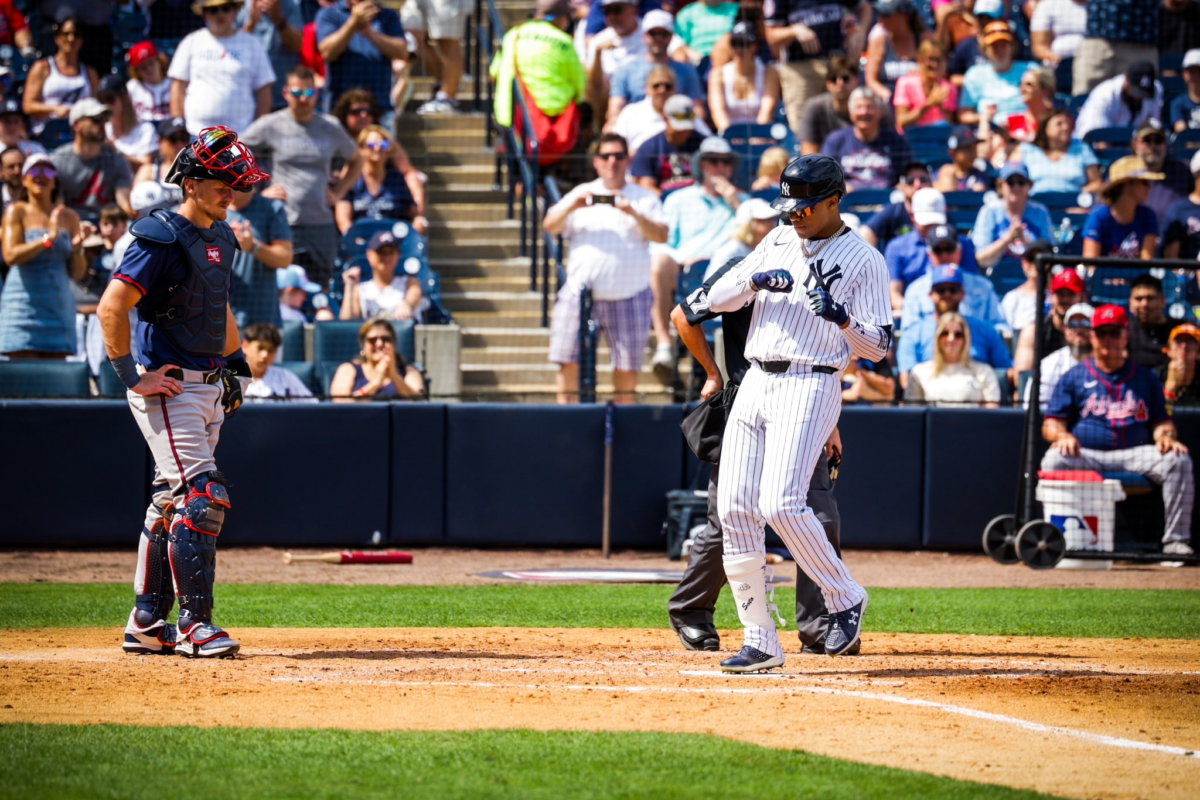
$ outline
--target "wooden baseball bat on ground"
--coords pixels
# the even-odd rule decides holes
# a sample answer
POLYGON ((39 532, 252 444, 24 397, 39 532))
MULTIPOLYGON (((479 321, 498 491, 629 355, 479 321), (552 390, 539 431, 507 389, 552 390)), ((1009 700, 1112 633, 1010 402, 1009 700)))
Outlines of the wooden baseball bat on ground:
POLYGON ((294 561, 306 561, 345 564, 349 563, 360 564, 377 563, 402 564, 413 563, 413 554, 404 552, 379 552, 341 551, 316 554, 310 554, 285 552, 283 558, 285 564, 290 564, 294 561))

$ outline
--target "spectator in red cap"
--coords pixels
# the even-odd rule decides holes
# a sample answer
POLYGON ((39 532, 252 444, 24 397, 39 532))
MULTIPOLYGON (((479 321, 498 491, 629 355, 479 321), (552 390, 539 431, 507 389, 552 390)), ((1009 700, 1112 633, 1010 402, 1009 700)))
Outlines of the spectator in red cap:
POLYGON ((1081 470, 1137 473, 1162 486, 1166 520, 1162 552, 1171 555, 1193 555, 1190 529, 1194 499, 1193 465, 1186 446, 1179 442, 1170 407, 1166 404, 1162 385, 1153 372, 1127 359, 1126 352, 1129 343, 1128 318, 1124 309, 1111 304, 1098 307, 1092 321, 1092 357, 1070 369, 1058 382, 1050 400, 1042 433, 1051 446, 1041 462, 1042 471, 1081 470))
POLYGON ((165 55, 159 52, 151 41, 142 41, 129 49, 128 58, 131 76, 126 86, 136 114, 139 121, 157 123, 170 117, 170 104, 171 82, 166 75, 168 61, 165 55))
MULTIPOLYGON (((1053 277, 1050 286, 1050 312, 1043 329, 1043 338, 1040 350, 1043 356, 1054 352, 1067 344, 1064 333, 1066 312, 1074 305, 1085 301, 1084 293, 1085 289, 1084 281, 1076 271, 1068 269, 1053 277)), ((1035 326, 1029 324, 1020 333, 1014 359, 1014 374, 1033 369, 1035 355, 1035 326)))
POLYGON ((1197 369, 1197 361, 1200 357, 1200 327, 1190 323, 1185 323, 1174 328, 1170 333, 1166 350, 1168 362, 1157 369, 1156 374, 1164 385, 1164 393, 1166 400, 1176 406, 1200 406, 1200 369, 1197 369))
POLYGON ((33 58, 35 52, 32 35, 25 17, 15 6, 13 0, 0 0, 0 45, 15 45, 27 59, 33 58))

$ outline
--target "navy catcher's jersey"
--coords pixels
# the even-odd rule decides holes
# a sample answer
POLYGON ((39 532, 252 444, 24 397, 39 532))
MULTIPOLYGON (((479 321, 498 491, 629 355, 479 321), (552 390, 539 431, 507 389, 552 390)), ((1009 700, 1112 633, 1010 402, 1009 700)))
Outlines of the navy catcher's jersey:
POLYGON ((690 326, 695 327, 706 321, 721 317, 724 339, 724 350, 725 370, 731 383, 741 383, 750 365, 744 356, 745 347, 753 312, 753 303, 736 311, 723 313, 710 311, 708 293, 717 280, 741 263, 741 259, 733 259, 711 274, 700 288, 694 291, 683 303, 683 310, 690 326))
MULTIPOLYGON (((168 301, 172 293, 188 281, 189 266, 182 249, 176 244, 166 246, 150 244, 134 238, 113 277, 122 280, 138 289, 144 298, 149 297, 155 301, 168 301)), ((135 340, 142 365, 150 371, 166 364, 194 370, 211 370, 225 365, 224 357, 189 353, 180 347, 166 331, 139 318, 136 325, 135 340)), ((174 221, 181 229, 192 225, 184 218, 175 214, 174 221)))
POLYGON ((1166 405, 1161 384, 1152 371, 1131 361, 1116 373, 1107 373, 1100 370, 1092 358, 1074 366, 1061 378, 1055 388, 1046 413, 1047 417, 1063 420, 1083 448, 1108 451, 1128 449, 1153 443, 1153 428, 1159 423, 1170 418, 1170 412, 1166 405))

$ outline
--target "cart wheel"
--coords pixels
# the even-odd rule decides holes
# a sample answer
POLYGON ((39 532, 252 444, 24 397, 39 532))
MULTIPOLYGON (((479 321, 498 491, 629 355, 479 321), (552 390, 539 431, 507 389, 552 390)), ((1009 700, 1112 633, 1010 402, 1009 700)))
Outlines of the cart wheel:
POLYGON ((1034 569, 1049 569, 1055 567, 1063 557, 1066 547, 1064 535, 1059 528, 1050 523, 1042 521, 1032 521, 1021 529, 1016 539, 1016 553, 1021 562, 1034 569))
POLYGON ((996 562, 1007 565, 1017 564, 1019 560, 1015 549, 1016 535, 1016 523, 1014 515, 1002 515, 991 520, 985 528, 982 541, 984 551, 996 562))

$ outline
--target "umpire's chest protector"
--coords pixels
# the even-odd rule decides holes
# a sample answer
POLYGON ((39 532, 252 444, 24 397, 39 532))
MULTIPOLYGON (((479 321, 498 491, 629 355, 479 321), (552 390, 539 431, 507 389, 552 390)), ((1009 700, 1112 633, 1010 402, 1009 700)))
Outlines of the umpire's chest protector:
POLYGON ((215 221, 205 236, 195 225, 179 226, 175 221, 175 215, 156 210, 151 216, 135 221, 133 229, 134 236, 161 244, 175 244, 175 252, 187 261, 187 278, 171 292, 170 299, 148 308, 139 307, 139 314, 142 319, 163 329, 179 347, 190 353, 204 355, 223 356, 226 348, 226 311, 231 289, 231 269, 234 255, 239 248, 231 228, 225 221, 215 221))

